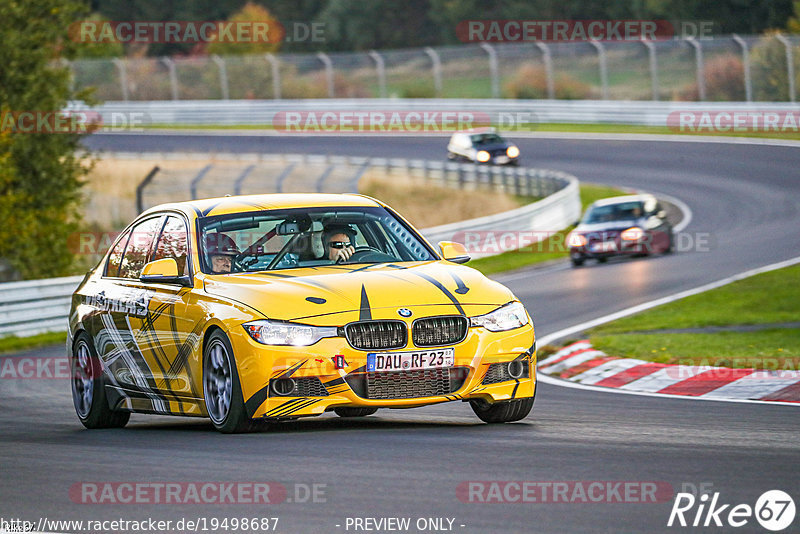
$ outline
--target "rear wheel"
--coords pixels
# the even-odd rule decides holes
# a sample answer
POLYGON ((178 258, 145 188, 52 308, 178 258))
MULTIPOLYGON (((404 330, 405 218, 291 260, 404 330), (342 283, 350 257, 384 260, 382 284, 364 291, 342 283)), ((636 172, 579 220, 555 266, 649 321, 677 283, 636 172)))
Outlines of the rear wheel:
POLYGON ((572 267, 577 267, 582 266, 585 260, 582 258, 576 258, 575 257, 571 258, 572 267))
POLYGON ((377 412, 378 408, 367 408, 345 407, 341 407, 339 408, 335 408, 334 411, 338 416, 346 418, 358 417, 362 417, 371 415, 377 412))
POLYGON ((226 335, 217 329, 210 335, 204 351, 203 366, 203 388, 206 408, 213 424, 217 430, 223 433, 234 433, 250 431, 258 427, 258 422, 254 421, 247 416, 232 348, 226 335))
POLYGON ((75 339, 70 360, 71 370, 70 376, 73 401, 76 412, 82 424, 88 429, 109 428, 120 428, 125 426, 129 420, 130 412, 120 412, 111 410, 106 397, 101 363, 89 335, 85 332, 80 332, 75 339))
POLYGON ((470 405, 477 416, 483 421, 487 423, 504 423, 518 421, 524 419, 530 412, 534 403, 534 397, 531 397, 495 403, 490 403, 482 399, 474 399, 470 400, 470 405))

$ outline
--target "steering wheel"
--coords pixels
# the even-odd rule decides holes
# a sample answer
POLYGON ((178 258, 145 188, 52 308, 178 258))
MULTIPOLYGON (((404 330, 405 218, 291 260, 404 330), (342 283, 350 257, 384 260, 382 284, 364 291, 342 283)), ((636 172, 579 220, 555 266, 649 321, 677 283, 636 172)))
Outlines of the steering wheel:
POLYGON ((384 261, 387 259, 392 260, 395 259, 379 250, 369 246, 356 246, 354 252, 347 261, 342 263, 355 263, 367 261, 384 261), (373 259, 369 257, 372 255, 378 256, 373 259))

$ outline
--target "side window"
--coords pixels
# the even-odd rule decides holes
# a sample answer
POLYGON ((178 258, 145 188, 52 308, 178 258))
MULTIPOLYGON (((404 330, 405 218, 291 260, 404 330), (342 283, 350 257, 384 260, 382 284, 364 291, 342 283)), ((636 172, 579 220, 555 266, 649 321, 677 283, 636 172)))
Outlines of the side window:
POLYGON ((146 220, 136 225, 132 230, 128 245, 126 248, 120 267, 119 277, 125 278, 138 279, 144 266, 148 259, 152 243, 156 234, 160 228, 162 217, 155 217, 146 220))
POLYGON ((104 276, 113 277, 117 277, 119 272, 119 268, 126 245, 130 236, 130 230, 122 236, 114 247, 108 259, 104 276))
POLYGON ((176 260, 178 267, 178 272, 179 276, 188 275, 188 270, 187 266, 188 250, 187 231, 183 219, 176 216, 168 216, 163 230, 158 240, 153 260, 168 258, 172 258, 176 260))

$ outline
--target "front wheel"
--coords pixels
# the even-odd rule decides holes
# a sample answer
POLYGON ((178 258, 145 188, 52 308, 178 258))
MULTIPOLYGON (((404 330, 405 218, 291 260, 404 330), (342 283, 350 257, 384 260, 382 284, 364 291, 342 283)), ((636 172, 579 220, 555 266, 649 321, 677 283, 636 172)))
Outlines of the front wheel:
POLYGON ((89 335, 85 332, 80 332, 75 339, 70 359, 71 375, 71 387, 74 407, 81 422, 88 429, 111 428, 120 428, 125 426, 129 420, 130 413, 111 410, 106 397, 101 364, 99 358, 89 335))
POLYGON ((338 408, 335 408, 334 411, 337 415, 344 418, 361 417, 368 416, 373 414, 377 412, 378 408, 368 408, 346 407, 342 407, 338 408))
POLYGON ((232 433, 245 432, 256 428, 257 423, 247 416, 232 348, 230 342, 225 334, 218 330, 210 335, 204 351, 203 366, 203 384, 204 398, 207 411, 215 428, 222 433, 232 433))
POLYGON ((525 398, 502 402, 490 403, 482 399, 474 399, 470 400, 470 405, 477 416, 483 421, 487 423, 504 423, 518 421, 524 419, 530 412, 534 403, 534 397, 525 398))

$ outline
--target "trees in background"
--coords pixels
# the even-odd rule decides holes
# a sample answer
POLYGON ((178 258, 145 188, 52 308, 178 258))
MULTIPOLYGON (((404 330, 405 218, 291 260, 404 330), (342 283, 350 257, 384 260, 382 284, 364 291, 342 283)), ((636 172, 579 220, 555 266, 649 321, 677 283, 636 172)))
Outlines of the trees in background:
POLYGON ((68 248, 68 237, 78 230, 81 182, 85 172, 77 154, 80 136, 72 133, 20 133, 11 120, 20 112, 27 111, 43 114, 60 111, 71 98, 70 71, 59 64, 59 58, 70 57, 74 44, 67 37, 69 24, 88 14, 87 6, 76 0, 38 0, 34 2, 0 2, 0 118, 0 203, 0 262, 26 279, 68 274, 75 258, 68 248))
MULTIPOLYGON (((283 24, 320 22, 325 25, 326 39, 322 42, 283 42, 281 51, 346 51, 459 44, 455 26, 463 20, 509 19, 552 20, 581 19, 638 19, 696 23, 711 20, 715 34, 757 34, 769 29, 800 31, 797 0, 720 0, 712 2, 705 0, 536 0, 387 0, 254 0, 283 24)), ((146 0, 133 2, 129 0, 92 0, 92 9, 108 19, 116 21, 159 21, 168 20, 219 21, 228 19, 244 7, 248 0, 189 0, 165 2, 146 0)), ((147 54, 151 56, 198 53, 206 51, 185 43, 154 43, 148 47, 147 54)), ((246 46, 242 46, 237 53, 246 53, 246 46)))

